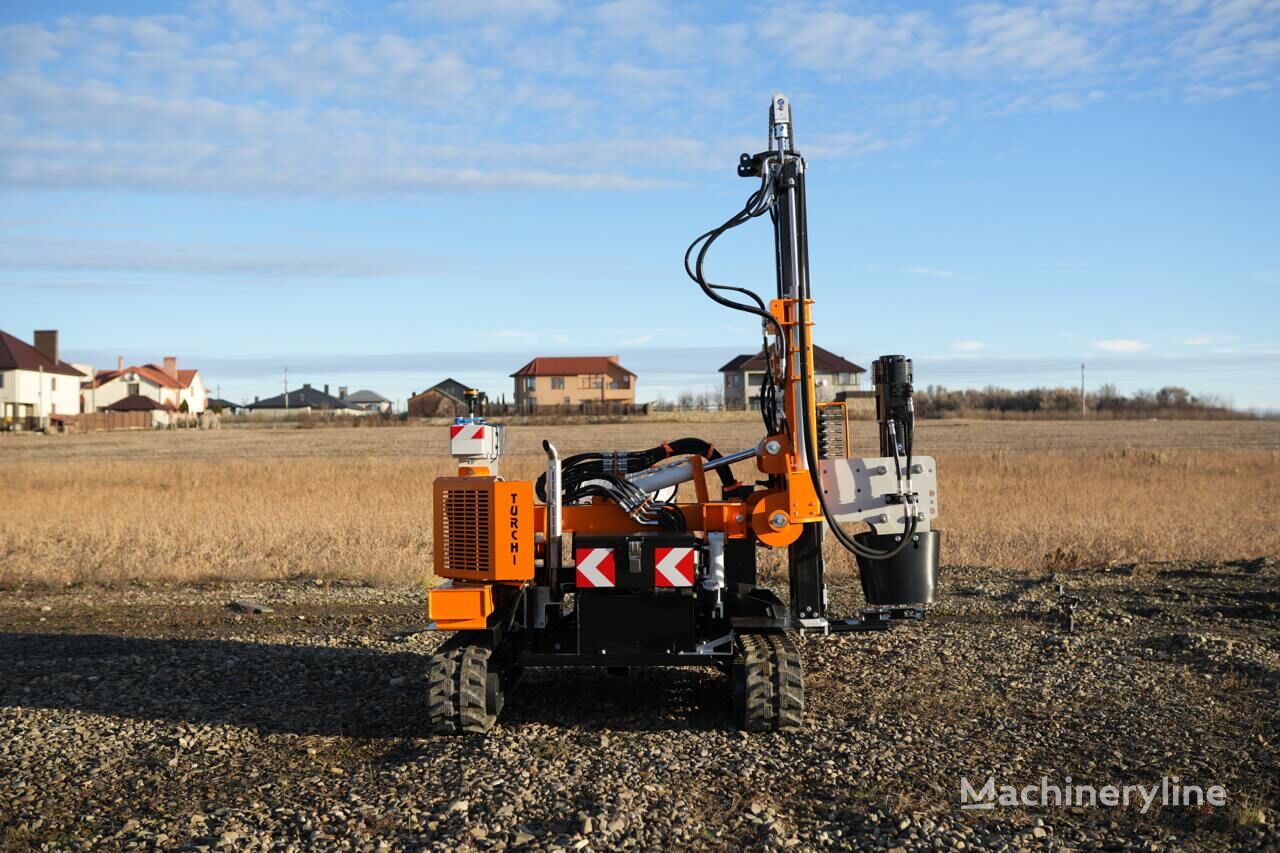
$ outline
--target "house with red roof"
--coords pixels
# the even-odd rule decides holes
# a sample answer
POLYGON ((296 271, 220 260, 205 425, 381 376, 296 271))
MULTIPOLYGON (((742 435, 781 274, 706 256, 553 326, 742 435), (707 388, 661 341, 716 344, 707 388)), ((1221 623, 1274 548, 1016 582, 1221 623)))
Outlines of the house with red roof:
POLYGON ((605 406, 634 405, 637 374, 620 365, 618 355, 599 356, 536 357, 510 376, 515 380, 514 397, 516 407, 521 410, 531 411, 541 408, 598 404, 605 406))
POLYGON ((58 335, 55 329, 34 332, 34 346, 8 333, 0 331, 0 428, 42 428, 50 417, 78 413, 80 404, 80 386, 89 368, 65 363, 58 358, 58 335))
POLYGON ((187 411, 196 415, 207 408, 208 391, 197 369, 179 369, 177 357, 166 356, 160 365, 150 363, 126 367, 120 357, 116 369, 97 371, 92 380, 84 383, 80 392, 83 410, 87 412, 111 410, 111 407, 127 398, 140 397, 148 398, 167 411, 172 412, 187 411))

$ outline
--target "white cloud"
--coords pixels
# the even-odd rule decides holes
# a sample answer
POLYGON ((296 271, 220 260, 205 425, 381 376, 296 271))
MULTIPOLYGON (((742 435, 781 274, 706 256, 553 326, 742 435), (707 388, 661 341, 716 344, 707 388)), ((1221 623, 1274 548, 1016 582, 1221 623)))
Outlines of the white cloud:
POLYGON ((953 349, 964 352, 972 352, 980 350, 984 348, 985 344, 980 341, 968 340, 970 341, 958 341, 953 344, 953 349))
POLYGON ((642 334, 631 338, 621 341, 622 346, 636 346, 648 343, 654 340, 654 334, 642 334))
POLYGON ((1049 94, 1025 94, 1014 97, 999 113, 1010 114, 1023 111, 1044 112, 1069 112, 1081 110, 1093 104, 1106 100, 1107 96, 1105 92, 1095 89, 1087 91, 1060 91, 1049 94))
POLYGON ((1124 352, 1128 353, 1144 351, 1150 347, 1150 343, 1132 339, 1111 339, 1107 340, 1099 340, 1094 342, 1094 346, 1098 349, 1113 352, 1124 352))
POLYGON ((766 16, 760 24, 760 32, 766 42, 780 45, 794 64, 826 71, 835 68, 852 70, 863 76, 878 78, 910 68, 937 68, 942 64, 945 54, 943 30, 928 13, 912 13, 857 15, 826 7, 798 8, 792 5, 766 16))
POLYGON ((1005 67, 1054 76, 1061 76, 1090 67, 1098 61, 1098 51, 1088 38, 1071 25, 1062 21, 1049 9, 1030 7, 1010 7, 993 3, 984 3, 967 7, 961 13, 967 20, 967 40, 958 52, 957 65, 971 72, 982 73, 994 68, 1005 67))
POLYGON ((947 279, 961 278, 960 274, 952 270, 914 266, 905 268, 903 271, 909 274, 923 276, 947 279))
MULTIPOLYGON (((563 0, 407 0, 393 7, 410 20, 353 22, 328 0, 198 0, 185 14, 62 16, 48 23, 0 25, 0 180, 14 186, 310 193, 427 192, 448 189, 640 190, 680 183, 674 170, 719 168, 759 142, 758 126, 743 123, 741 91, 755 87, 753 56, 774 55, 803 110, 805 150, 814 159, 847 160, 908 145, 966 110, 982 113, 1079 110, 1139 89, 1179 92, 1187 99, 1266 96, 1280 60, 1280 4, 1251 0, 1214 0, 1174 7, 1135 0, 1058 0, 1034 6, 980 3, 951 10, 910 10, 858 15, 830 4, 802 3, 780 11, 744 6, 733 21, 715 20, 705 10, 664 0, 614 0, 571 11, 563 0), (847 78, 901 76, 910 97, 901 103, 857 91, 808 111, 813 91, 807 71, 844 88, 847 78)), ((914 274, 959 277, 947 271, 917 268, 914 274)))
POLYGON ((539 337, 539 333, 529 330, 494 330, 484 332, 487 336, 499 338, 503 338, 516 339, 531 342, 537 341, 539 337))
POLYGON ((392 5, 392 10, 411 18, 454 20, 479 19, 491 22, 495 21, 531 18, 547 21, 555 20, 564 14, 564 5, 556 0, 406 0, 392 5))
POLYGON ((1229 334, 1201 334, 1190 338, 1182 340, 1184 344, 1190 346, 1204 346, 1212 344, 1220 344, 1229 343, 1238 340, 1238 336, 1229 334))

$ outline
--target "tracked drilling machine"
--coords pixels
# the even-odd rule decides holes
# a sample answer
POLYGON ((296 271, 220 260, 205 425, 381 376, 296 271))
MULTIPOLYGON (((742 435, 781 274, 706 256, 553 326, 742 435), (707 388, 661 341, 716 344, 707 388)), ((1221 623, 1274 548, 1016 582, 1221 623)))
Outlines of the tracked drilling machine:
POLYGON ((935 595, 939 558, 935 462, 913 452, 912 363, 900 355, 882 356, 872 365, 880 454, 871 458, 851 456, 846 405, 815 400, 804 161, 795 148, 789 100, 775 94, 769 109, 769 145, 764 152, 740 157, 738 175, 759 183, 741 211, 695 240, 685 255, 686 272, 714 302, 760 319, 767 365, 761 387, 762 437, 755 446, 726 455, 698 438, 680 438, 646 450, 586 452, 562 458, 550 441, 543 441, 548 467, 535 482, 502 479, 498 466, 503 448, 503 426, 488 422, 476 408, 449 427, 459 474, 434 482, 435 574, 448 580, 428 593, 434 629, 454 632, 431 659, 427 699, 431 725, 438 732, 478 732, 490 728, 523 667, 714 665, 729 673, 735 721, 747 730, 795 727, 803 722, 804 682, 796 635, 885 628, 895 620, 920 618, 935 595), (774 229, 776 296, 768 301, 748 289, 707 281, 704 262, 712 245, 724 232, 767 214, 774 229), (852 618, 829 618, 822 545, 827 534, 855 556, 866 607, 852 618), (789 585, 787 602, 759 582, 756 557, 761 548, 786 549, 789 585), (691 482, 695 500, 679 502, 678 486, 691 482), (840 525, 860 522, 867 528, 852 535, 840 525), (711 495, 710 475, 718 479, 719 498, 711 495))

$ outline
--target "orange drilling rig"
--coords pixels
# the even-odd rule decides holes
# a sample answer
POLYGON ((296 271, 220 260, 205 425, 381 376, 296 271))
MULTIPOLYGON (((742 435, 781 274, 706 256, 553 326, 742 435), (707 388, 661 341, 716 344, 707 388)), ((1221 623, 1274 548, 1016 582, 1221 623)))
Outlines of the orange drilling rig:
POLYGON ((447 581, 427 593, 433 629, 454 632, 431 658, 427 710, 435 732, 483 732, 493 724, 523 667, 715 665, 729 674, 734 718, 747 731, 801 726, 805 684, 796 635, 886 628, 898 619, 920 619, 935 596, 939 559, 935 460, 913 453, 912 361, 898 355, 882 356, 872 365, 880 450, 876 457, 850 456, 846 405, 815 400, 805 186, 806 162, 795 149, 789 100, 776 94, 769 105, 769 147, 740 157, 738 175, 758 183, 741 211, 695 240, 684 256, 687 275, 717 304, 759 317, 767 365, 759 392, 763 434, 756 446, 725 455, 700 438, 682 438, 640 451, 603 450, 562 457, 546 440, 547 469, 535 482, 502 479, 499 468, 504 443, 502 426, 485 420, 479 396, 472 394, 470 415, 451 424, 451 451, 458 462, 458 475, 437 479, 434 488, 435 574, 447 581), (767 214, 774 227, 776 295, 767 302, 751 290, 707 281, 706 254, 721 234, 767 214), (866 606, 855 617, 829 618, 822 543, 828 534, 855 556, 866 606), (760 548, 786 548, 789 586, 786 602, 758 581, 756 556, 760 548), (864 532, 849 534, 841 524, 864 523, 864 532), (681 484, 694 500, 677 500, 681 484))

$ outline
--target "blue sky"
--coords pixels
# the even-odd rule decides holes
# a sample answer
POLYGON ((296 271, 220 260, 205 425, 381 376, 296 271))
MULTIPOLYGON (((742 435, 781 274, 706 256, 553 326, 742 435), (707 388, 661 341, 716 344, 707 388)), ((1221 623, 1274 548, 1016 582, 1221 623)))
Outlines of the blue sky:
MULTIPOLYGON (((1179 384, 1247 406, 1280 408, 1280 113, 1280 2, 1268 0, 1059 0, 1034 4, 728 3, 407 0, 390 4, 248 0, 110 4, 9 1, 0 6, 0 328, 26 338, 34 328, 59 328, 64 354, 102 366, 175 354, 233 400, 278 392, 284 366, 293 381, 372 388, 397 399, 449 376, 509 395, 508 374, 535 353, 617 353, 639 374, 642 399, 715 386, 720 362, 758 345, 755 324, 707 302, 680 269, 685 244, 738 209, 751 188, 734 174, 738 154, 764 147, 768 95, 778 89, 793 97, 798 148, 807 155, 817 342, 862 364, 887 351, 914 355, 920 385, 1076 385, 1084 361, 1090 388, 1108 381, 1126 390, 1179 384)), ((770 229, 761 221, 723 238, 711 258, 712 278, 770 290, 770 229)))

